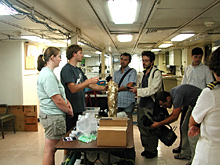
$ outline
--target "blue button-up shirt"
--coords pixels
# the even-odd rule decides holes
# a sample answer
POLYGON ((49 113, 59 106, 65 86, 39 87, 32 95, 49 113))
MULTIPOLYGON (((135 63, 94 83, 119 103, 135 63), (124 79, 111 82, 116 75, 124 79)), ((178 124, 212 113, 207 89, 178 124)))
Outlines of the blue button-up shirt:
MULTIPOLYGON (((127 107, 131 104, 135 102, 135 94, 129 91, 122 91, 118 92, 118 107, 122 108, 126 108, 127 107)), ((137 78, 137 73, 135 69, 132 69, 125 77, 120 86, 120 87, 122 86, 126 87, 129 82, 131 82, 135 84, 136 84, 137 78)), ((121 68, 118 70, 114 72, 114 76, 113 79, 116 84, 120 84, 119 83, 122 77, 130 68, 129 65, 128 68, 127 66, 122 74, 121 72, 121 68)))

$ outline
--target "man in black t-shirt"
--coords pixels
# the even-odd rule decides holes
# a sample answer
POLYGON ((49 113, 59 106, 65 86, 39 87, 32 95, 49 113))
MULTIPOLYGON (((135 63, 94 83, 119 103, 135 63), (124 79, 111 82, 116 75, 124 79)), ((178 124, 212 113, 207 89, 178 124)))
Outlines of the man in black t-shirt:
POLYGON ((78 115, 82 114, 82 112, 86 110, 85 97, 84 88, 88 87, 89 88, 96 91, 105 91, 106 87, 95 84, 99 81, 99 77, 94 77, 89 79, 87 78, 81 69, 81 68, 77 67, 77 63, 82 61, 83 56, 82 52, 82 48, 78 45, 72 45, 67 48, 66 55, 67 59, 69 60, 67 64, 62 68, 61 73, 61 82, 63 85, 65 89, 66 96, 69 101, 71 104, 73 109, 74 117, 70 118, 67 114, 66 119, 67 131, 68 131, 74 126, 75 126, 78 119, 78 115))

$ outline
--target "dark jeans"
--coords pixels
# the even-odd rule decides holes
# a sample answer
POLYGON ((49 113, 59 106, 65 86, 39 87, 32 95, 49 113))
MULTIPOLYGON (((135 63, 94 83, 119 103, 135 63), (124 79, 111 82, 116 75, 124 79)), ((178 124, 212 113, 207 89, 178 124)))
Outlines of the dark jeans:
POLYGON ((180 143, 179 146, 181 150, 182 140, 182 132, 181 127, 185 117, 186 113, 188 109, 188 106, 184 106, 182 109, 181 117, 180 122, 180 143))

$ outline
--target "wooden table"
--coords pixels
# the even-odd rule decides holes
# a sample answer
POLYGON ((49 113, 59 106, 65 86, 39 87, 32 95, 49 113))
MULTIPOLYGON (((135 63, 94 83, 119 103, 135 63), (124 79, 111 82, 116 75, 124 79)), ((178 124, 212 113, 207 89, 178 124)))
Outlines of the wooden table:
MULTIPOLYGON (((85 160, 85 165, 87 160, 86 157, 86 151, 106 151, 108 154, 108 161, 110 164, 110 151, 123 151, 128 150, 134 148, 133 130, 133 125, 132 114, 128 114, 129 119, 128 121, 127 138, 127 146, 125 147, 109 147, 97 146, 97 141, 95 141, 88 143, 84 143, 78 140, 69 142, 64 142, 62 139, 56 144, 55 149, 58 150, 70 150, 78 152, 84 152, 85 156, 84 158, 85 160)), ((65 137, 69 135, 70 131, 65 135, 65 137)))

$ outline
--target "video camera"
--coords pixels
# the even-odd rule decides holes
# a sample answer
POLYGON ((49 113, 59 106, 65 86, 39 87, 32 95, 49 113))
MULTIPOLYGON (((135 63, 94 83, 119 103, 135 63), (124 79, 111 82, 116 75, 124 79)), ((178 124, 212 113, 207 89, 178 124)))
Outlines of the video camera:
MULTIPOLYGON (((154 135, 164 143, 165 145, 170 146, 174 143, 177 137, 175 133, 170 125, 169 126, 168 124, 169 128, 167 126, 163 125, 164 126, 161 126, 153 130, 151 129, 150 128, 149 132, 154 135)), ((142 122, 144 126, 149 127, 153 124, 153 121, 149 119, 145 114, 141 119, 142 122)), ((148 115, 151 116, 153 115, 148 112, 148 115)))

